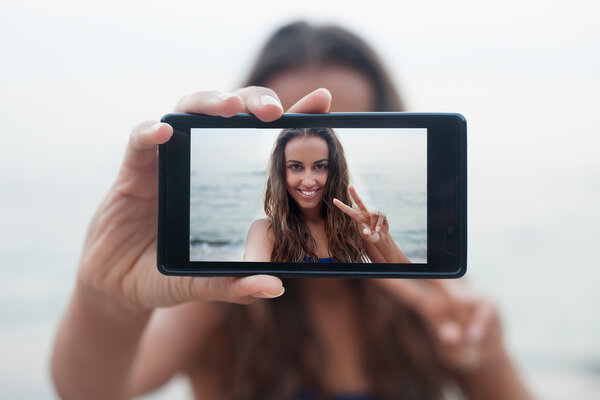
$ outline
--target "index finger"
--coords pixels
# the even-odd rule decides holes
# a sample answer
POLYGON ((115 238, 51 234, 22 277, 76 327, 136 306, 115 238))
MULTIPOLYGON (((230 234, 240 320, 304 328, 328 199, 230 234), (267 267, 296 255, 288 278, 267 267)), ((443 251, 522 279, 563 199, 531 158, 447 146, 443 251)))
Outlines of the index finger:
POLYGON ((353 218, 355 218, 359 213, 358 211, 350 207, 336 198, 334 198, 333 201, 334 205, 335 205, 343 212, 353 218))
POLYGON ((328 113, 331 105, 332 97, 331 93, 325 88, 319 88, 303 97, 299 100, 287 110, 287 113, 328 113))
POLYGON ((268 122, 278 119, 283 114, 283 109, 280 101, 276 93, 272 90, 264 87, 254 86, 250 86, 236 90, 234 93, 227 93, 215 91, 200 91, 184 97, 178 102, 175 108, 175 112, 190 113, 198 113, 226 117, 230 117, 239 113, 252 113, 259 119, 263 121, 268 122))
POLYGON ((354 201, 360 210, 364 211, 368 211, 368 210, 364 204, 353 186, 349 186, 349 190, 352 197, 354 201))

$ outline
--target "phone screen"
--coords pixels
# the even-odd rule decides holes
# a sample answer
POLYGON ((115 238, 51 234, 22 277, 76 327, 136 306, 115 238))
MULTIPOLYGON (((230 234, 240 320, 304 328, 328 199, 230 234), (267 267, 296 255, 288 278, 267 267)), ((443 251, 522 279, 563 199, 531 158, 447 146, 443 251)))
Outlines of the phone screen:
MULTIPOLYGON (((243 261, 248 231, 253 221, 266 217, 264 207, 268 173, 277 173, 268 169, 278 136, 282 134, 282 128, 190 128, 190 160, 189 261, 243 261)), ((427 128, 326 128, 333 131, 342 147, 349 175, 349 184, 353 186, 367 209, 380 211, 386 215, 390 235, 406 256, 414 263, 427 263, 427 128)), ((317 179, 317 183, 298 183, 286 175, 285 179, 288 201, 297 201, 299 195, 291 191, 302 189, 324 190, 323 177, 317 179)), ((336 179, 327 172, 325 180, 336 179)), ((303 168, 290 167, 295 171, 303 168)), ((305 170, 314 170, 310 165, 305 170)))

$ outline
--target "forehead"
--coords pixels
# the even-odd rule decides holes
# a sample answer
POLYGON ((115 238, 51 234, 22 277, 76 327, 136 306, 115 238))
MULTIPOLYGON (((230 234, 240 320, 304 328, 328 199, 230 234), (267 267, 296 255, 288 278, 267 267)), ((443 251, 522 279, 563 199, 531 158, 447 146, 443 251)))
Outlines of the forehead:
POLYGON ((328 158, 329 150, 327 143, 323 138, 315 136, 300 136, 292 139, 286 144, 284 152, 286 161, 292 159, 299 161, 308 162, 328 158))
POLYGON ((306 67, 284 71, 276 74, 266 82, 265 86, 274 90, 278 95, 285 111, 297 101, 308 93, 322 87, 329 89, 332 94, 331 112, 364 112, 373 111, 375 103, 375 95, 370 80, 361 72, 353 68, 333 65, 333 66, 306 67))

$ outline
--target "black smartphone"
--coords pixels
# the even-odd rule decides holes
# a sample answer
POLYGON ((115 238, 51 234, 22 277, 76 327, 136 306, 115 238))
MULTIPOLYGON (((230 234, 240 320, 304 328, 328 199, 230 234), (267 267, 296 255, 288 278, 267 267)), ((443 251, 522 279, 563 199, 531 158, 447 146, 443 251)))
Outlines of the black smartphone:
POLYGON ((248 114, 239 114, 230 118, 187 114, 167 114, 161 120, 174 128, 173 138, 159 147, 159 186, 157 256, 159 270, 166 275, 215 276, 239 276, 262 273, 285 277, 385 277, 408 278, 456 278, 466 274, 467 228, 467 197, 466 120, 462 115, 446 113, 332 113, 328 114, 285 114, 278 120, 266 123, 248 114), (251 225, 263 226, 275 250, 254 259, 256 232, 248 243, 251 225), (312 212, 325 226, 327 240, 311 237, 307 222, 312 212), (394 243, 396 253, 381 251, 383 240, 394 243), (317 146, 316 150, 299 145, 302 137, 317 146), (399 263, 398 253, 406 256, 399 263), (337 197, 347 208, 335 201, 337 197), (366 214, 371 220, 361 220, 366 214))

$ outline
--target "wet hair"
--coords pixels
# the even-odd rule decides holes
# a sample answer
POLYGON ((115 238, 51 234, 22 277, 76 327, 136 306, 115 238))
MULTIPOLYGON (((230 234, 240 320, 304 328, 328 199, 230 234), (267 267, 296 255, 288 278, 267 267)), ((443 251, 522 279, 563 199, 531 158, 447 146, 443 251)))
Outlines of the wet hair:
POLYGON ((376 54, 366 42, 354 34, 345 29, 334 25, 316 26, 303 22, 296 22, 282 27, 274 33, 264 46, 243 86, 266 86, 271 78, 281 72, 311 67, 334 66, 341 66, 353 69, 363 74, 370 82, 374 91, 375 102, 373 109, 379 111, 404 111, 404 107, 388 73, 376 54))
POLYGON ((325 231, 330 255, 340 262, 368 262, 365 250, 365 241, 359 232, 358 223, 339 210, 333 203, 333 199, 337 198, 346 204, 351 204, 351 198, 348 191, 349 174, 343 148, 333 129, 329 128, 286 128, 280 133, 275 142, 269 164, 269 172, 266 187, 264 209, 270 223, 271 234, 276 238, 272 252, 271 261, 278 262, 302 262, 306 257, 315 262, 319 260, 315 252, 316 244, 296 203, 288 192, 286 184, 286 171, 285 148, 288 142, 295 138, 308 136, 319 137, 328 144, 328 177, 323 192, 323 215, 325 219, 325 231))

